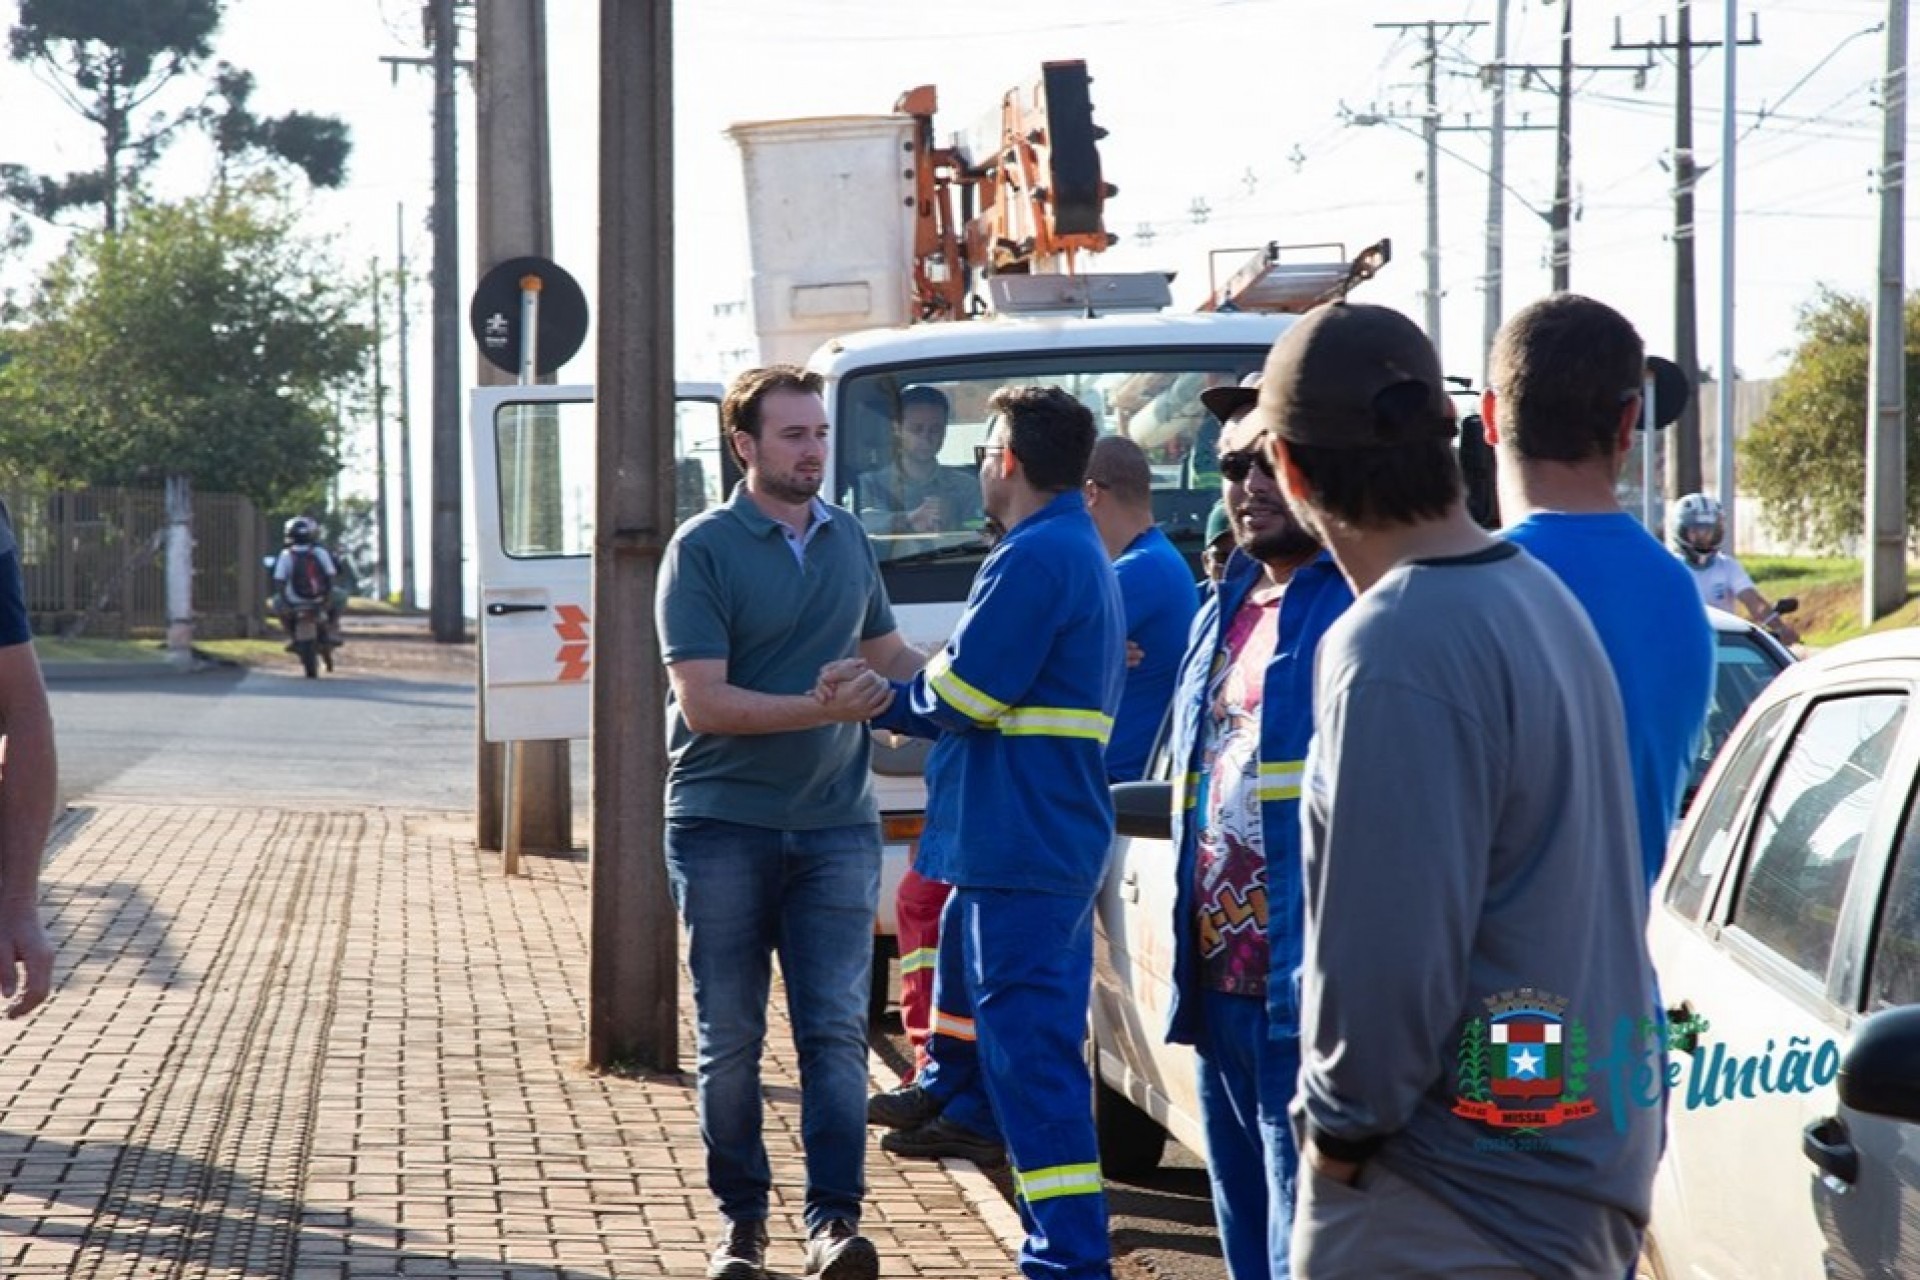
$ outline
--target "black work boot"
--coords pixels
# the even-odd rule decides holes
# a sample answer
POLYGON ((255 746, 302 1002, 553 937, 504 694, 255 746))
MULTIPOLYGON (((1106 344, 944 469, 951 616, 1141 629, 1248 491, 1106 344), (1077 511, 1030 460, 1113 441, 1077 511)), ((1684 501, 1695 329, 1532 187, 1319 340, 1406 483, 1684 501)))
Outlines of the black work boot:
POLYGON ((804 1276, 814 1280, 878 1280, 879 1262, 877 1251, 871 1242, 858 1234, 856 1226, 846 1219, 831 1219, 810 1233, 805 1249, 804 1276))
POLYGON ((884 1150, 897 1155, 926 1158, 956 1157, 969 1160, 982 1168, 994 1168, 1006 1162, 1005 1145, 994 1139, 963 1129, 941 1117, 914 1129, 897 1131, 881 1135, 880 1146, 884 1150))
POLYGON ((765 1220, 739 1221, 724 1221, 724 1230, 712 1253, 706 1272, 707 1280, 766 1280, 765 1258, 768 1235, 765 1220))
POLYGON ((867 1106, 867 1120, 869 1124, 898 1130, 919 1128, 937 1118, 944 1105, 917 1084, 908 1084, 870 1096, 867 1106))

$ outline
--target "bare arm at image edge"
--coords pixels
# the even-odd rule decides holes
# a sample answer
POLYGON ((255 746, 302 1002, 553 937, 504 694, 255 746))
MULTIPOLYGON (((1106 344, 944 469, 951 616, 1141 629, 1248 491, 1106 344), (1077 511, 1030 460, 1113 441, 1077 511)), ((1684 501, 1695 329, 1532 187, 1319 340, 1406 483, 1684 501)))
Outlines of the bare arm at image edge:
POLYGON ((39 913, 39 873, 57 798, 57 765, 53 727, 45 688, 33 646, 26 643, 0 647, 0 734, 4 734, 4 763, 0 765, 0 996, 7 998, 6 1017, 17 1018, 37 1007, 50 994, 54 953, 39 913))

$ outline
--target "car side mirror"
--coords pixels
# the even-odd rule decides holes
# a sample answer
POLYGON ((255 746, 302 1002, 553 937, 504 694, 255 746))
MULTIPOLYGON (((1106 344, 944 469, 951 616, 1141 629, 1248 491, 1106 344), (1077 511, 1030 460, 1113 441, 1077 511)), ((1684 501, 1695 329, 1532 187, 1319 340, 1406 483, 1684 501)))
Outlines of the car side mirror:
POLYGON ((1114 784, 1111 789, 1115 813, 1115 824, 1118 834, 1139 838, 1167 840, 1171 838, 1172 784, 1158 779, 1114 784))
POLYGON ((1911 1122, 1920 1122, 1920 1006, 1904 1006, 1875 1013, 1860 1024, 1842 1058, 1836 1082, 1841 1102, 1856 1111, 1911 1122))

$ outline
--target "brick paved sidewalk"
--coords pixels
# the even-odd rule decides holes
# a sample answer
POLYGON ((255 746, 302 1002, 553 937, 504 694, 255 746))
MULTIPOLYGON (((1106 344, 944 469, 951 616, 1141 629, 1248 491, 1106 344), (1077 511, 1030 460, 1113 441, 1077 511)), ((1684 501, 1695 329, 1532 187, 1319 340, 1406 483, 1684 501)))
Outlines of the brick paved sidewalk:
MULTIPOLYGON (((593 1076, 582 1068, 587 877, 585 858, 529 858, 526 878, 504 880, 496 857, 473 851, 470 818, 380 810, 338 813, 123 804, 74 811, 59 828, 44 893, 61 960, 54 999, 22 1024, 0 1024, 6 1088, 0 1091, 0 1276, 336 1280, 409 1276, 573 1280, 702 1275, 711 1213, 690 1075, 632 1079, 593 1076)), ((867 1223, 889 1277, 990 1278, 1015 1272, 1005 1239, 1018 1225, 982 1177, 919 1162, 898 1162, 871 1147, 867 1223)), ((776 1177, 771 1264, 791 1275, 800 1267, 798 1085, 779 994, 766 1066, 768 1143, 776 1177)), ((683 979, 683 1059, 691 1061, 690 1004, 683 979)))

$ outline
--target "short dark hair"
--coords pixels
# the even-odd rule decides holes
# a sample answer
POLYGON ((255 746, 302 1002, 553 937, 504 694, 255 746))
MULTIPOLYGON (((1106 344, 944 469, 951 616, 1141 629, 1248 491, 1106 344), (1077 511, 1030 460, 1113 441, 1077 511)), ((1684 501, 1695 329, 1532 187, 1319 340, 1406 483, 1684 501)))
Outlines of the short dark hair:
POLYGON ((1138 509, 1151 507, 1153 475, 1149 459, 1138 443, 1124 436, 1106 435, 1096 440, 1089 457, 1087 478, 1109 493, 1123 507, 1138 509))
POLYGON ((1430 438, 1399 446, 1329 447, 1286 442, 1287 454, 1306 481, 1313 506, 1343 524, 1363 528, 1405 524, 1442 517, 1464 496, 1464 484, 1455 448, 1450 440, 1430 438))
POLYGON ((781 392, 821 395, 825 382, 819 374, 791 364, 775 364, 743 371, 729 385, 721 406, 722 426, 730 445, 732 432, 744 432, 758 440, 762 424, 761 409, 766 396, 781 392))
POLYGON ((905 388, 899 395, 899 416, 903 417, 907 409, 916 405, 927 405, 938 409, 944 421, 950 421, 952 416, 951 403, 947 395, 934 386, 923 384, 917 384, 905 388))
POLYGON ((1588 297, 1562 292, 1541 299, 1511 317, 1497 332, 1489 358, 1490 382, 1498 398, 1500 432, 1524 459, 1569 462, 1615 456, 1623 408, 1643 388, 1646 368, 1644 343, 1632 324, 1615 309, 1588 297))
POLYGON ((1006 419, 1009 447, 1021 464, 1027 482, 1040 491, 1062 492, 1075 489, 1084 482, 1097 431, 1091 410, 1059 386, 1010 386, 997 389, 987 404, 990 412, 1006 419))

